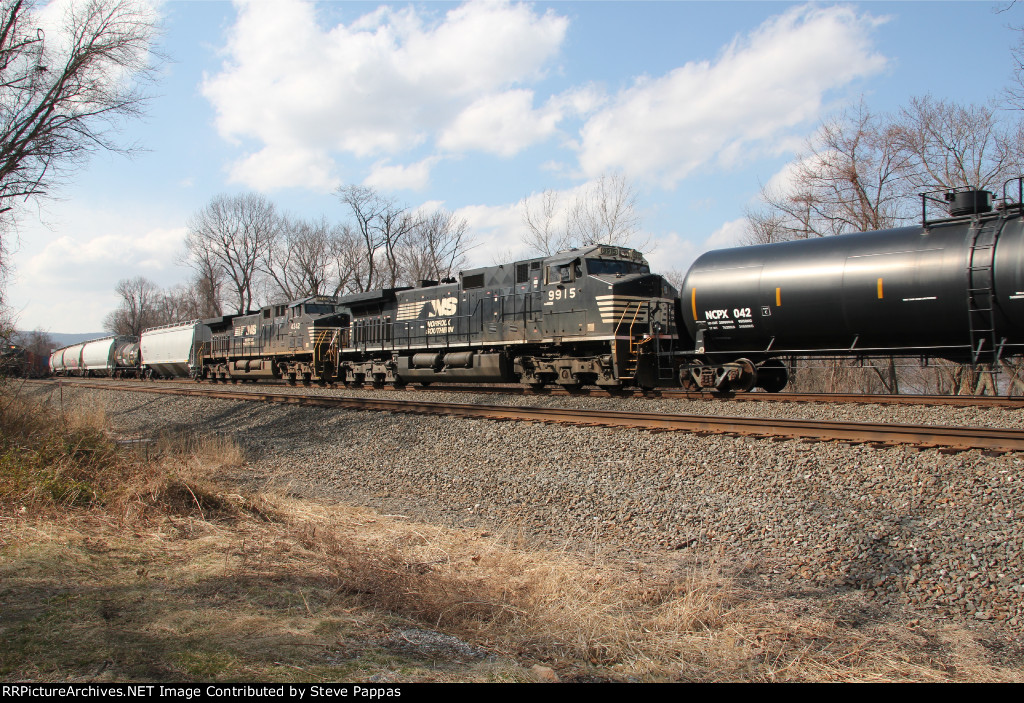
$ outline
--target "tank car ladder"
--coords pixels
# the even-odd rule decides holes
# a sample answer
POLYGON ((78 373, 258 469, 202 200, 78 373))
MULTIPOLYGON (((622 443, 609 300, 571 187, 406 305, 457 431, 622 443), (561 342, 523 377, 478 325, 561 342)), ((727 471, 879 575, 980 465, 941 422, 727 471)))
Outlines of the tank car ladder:
POLYGON ((971 365, 976 366, 984 353, 993 355, 995 361, 998 351, 996 342, 995 323, 994 259, 996 243, 1005 220, 1001 217, 986 222, 980 222, 977 227, 970 229, 970 240, 967 261, 967 296, 968 324, 971 352, 971 365))

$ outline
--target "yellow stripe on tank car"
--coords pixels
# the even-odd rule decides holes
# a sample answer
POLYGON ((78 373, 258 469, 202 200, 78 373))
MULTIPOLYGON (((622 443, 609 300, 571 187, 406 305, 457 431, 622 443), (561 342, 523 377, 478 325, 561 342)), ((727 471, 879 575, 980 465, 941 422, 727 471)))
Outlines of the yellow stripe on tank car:
POLYGON ((781 306, 781 288, 777 286, 776 291, 776 305, 777 307, 781 306))
POLYGON ((883 299, 883 279, 878 277, 877 282, 877 299, 883 299))
POLYGON ((696 290, 697 289, 693 288, 691 297, 692 311, 694 321, 698 320, 697 312, 696 299, 696 290))

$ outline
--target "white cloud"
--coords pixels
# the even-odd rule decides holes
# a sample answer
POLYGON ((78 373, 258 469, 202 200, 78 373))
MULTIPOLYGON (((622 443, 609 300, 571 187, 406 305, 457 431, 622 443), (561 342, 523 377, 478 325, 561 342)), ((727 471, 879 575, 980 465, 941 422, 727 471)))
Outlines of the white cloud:
POLYGON ((746 218, 738 218, 724 223, 707 238, 704 243, 703 249, 708 250, 728 248, 739 246, 742 238, 746 231, 746 218))
POLYGON ((40 327, 55 332, 95 332, 101 329, 104 316, 117 306, 118 299, 114 289, 119 279, 144 276, 164 288, 186 281, 190 272, 180 261, 187 229, 175 215, 160 212, 160 206, 107 209, 58 201, 46 213, 47 225, 28 217, 22 224, 20 235, 24 245, 13 257, 14 271, 8 290, 8 301, 19 316, 19 327, 25 329, 40 327))
POLYGON ((136 234, 129 232, 111 233, 89 238, 62 236, 46 245, 38 254, 31 256, 19 270, 19 279, 31 280, 34 285, 52 286, 57 285, 70 291, 112 291, 118 279, 140 275, 152 278, 164 278, 164 272, 174 271, 177 276, 176 255, 183 249, 186 227, 172 228, 158 228, 136 234))
POLYGON ((533 110, 533 92, 529 90, 516 90, 481 98, 466 108, 440 136, 439 144, 442 148, 454 151, 476 150, 493 153, 503 156, 512 156, 529 146, 551 135, 555 130, 562 113, 556 109, 533 110))
POLYGON ((505 204, 496 206, 478 205, 462 207, 454 212, 455 216, 466 219, 469 229, 473 234, 476 245, 469 255, 469 268, 504 263, 527 256, 526 247, 522 241, 524 226, 522 222, 522 214, 518 204, 505 204))
POLYGON ((421 161, 406 166, 398 165, 388 165, 387 161, 382 161, 374 164, 370 174, 362 183, 367 186, 387 191, 404 189, 415 190, 421 190, 429 184, 431 168, 437 159, 430 157, 421 161))
POLYGON ((393 155, 426 142, 443 130, 458 141, 449 124, 470 105, 487 95, 499 95, 516 85, 539 79, 562 44, 569 21, 550 11, 539 15, 530 5, 503 3, 466 3, 435 19, 429 9, 382 7, 347 25, 321 28, 313 5, 303 0, 239 3, 238 19, 230 31, 221 70, 203 81, 202 92, 217 110, 216 125, 220 135, 237 143, 252 139, 262 146, 230 169, 233 179, 264 189, 286 185, 308 185, 297 173, 288 155, 297 150, 307 162, 318 165, 317 188, 330 181, 332 153, 345 152, 358 156, 393 155))
POLYGON ((872 49, 871 30, 881 21, 844 6, 822 8, 801 5, 767 21, 747 37, 734 40, 715 61, 691 62, 658 78, 643 78, 614 98, 611 104, 588 120, 581 131, 580 163, 584 172, 593 176, 619 167, 634 178, 645 178, 670 188, 700 166, 714 161, 727 167, 745 161, 752 150, 775 150, 778 141, 792 138, 788 131, 819 118, 826 94, 857 79, 877 73, 885 68, 887 59, 872 49))
POLYGON ((532 90, 520 89, 482 97, 463 110, 441 134, 438 141, 440 147, 453 151, 477 150, 508 157, 546 139, 555 133, 560 122, 568 116, 585 114, 593 110, 603 99, 598 91, 590 86, 551 97, 541 109, 533 109, 534 95, 532 90))
POLYGON ((645 257, 650 265, 652 272, 665 274, 671 268, 684 273, 696 257, 697 253, 693 242, 674 231, 653 239, 645 253, 645 257))
POLYGON ((268 146, 233 163, 229 170, 229 177, 232 182, 239 182, 262 191, 295 186, 301 186, 320 193, 331 193, 342 181, 335 174, 334 162, 325 152, 316 149, 274 144, 268 146))

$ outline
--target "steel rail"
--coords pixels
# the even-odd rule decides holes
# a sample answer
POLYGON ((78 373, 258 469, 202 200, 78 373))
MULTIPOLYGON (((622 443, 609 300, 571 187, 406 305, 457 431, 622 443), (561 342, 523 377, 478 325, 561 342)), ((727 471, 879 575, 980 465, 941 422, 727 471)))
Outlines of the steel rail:
MULTIPOLYGON (((721 393, 692 391, 670 388, 648 390, 603 388, 566 389, 557 385, 540 389, 531 388, 518 385, 483 385, 447 384, 424 386, 411 384, 403 387, 384 386, 372 389, 435 393, 440 392, 517 395, 522 396, 560 396, 635 398, 658 398, 715 401, 800 403, 833 403, 975 407, 998 407, 1024 410, 1024 396, 995 396, 829 393, 769 393, 761 392, 721 393)), ((142 383, 189 383, 191 379, 180 378, 137 382, 142 383)), ((260 386, 286 385, 283 381, 261 379, 260 386)), ((54 379, 73 383, 87 381, 83 378, 70 377, 54 379)), ((345 387, 351 390, 371 389, 371 385, 345 387)), ((132 379, 105 379, 104 382, 123 381, 132 383, 132 379)))
POLYGON ((507 386, 465 386, 445 385, 426 388, 418 387, 413 390, 428 392, 442 392, 508 393, 517 395, 607 397, 642 397, 699 400, 729 400, 741 402, 780 402, 813 403, 822 402, 868 404, 956 406, 975 407, 1000 407, 1024 409, 1024 396, 901 395, 840 393, 768 393, 760 392, 726 393, 701 392, 667 388, 645 391, 629 389, 589 389, 569 390, 557 387, 538 389, 507 386))
MULTIPOLYGON (((351 410, 412 413, 498 420, 510 420, 608 427, 624 427, 658 431, 675 431, 813 440, 837 440, 846 442, 889 445, 908 444, 926 448, 945 447, 961 450, 977 449, 1000 452, 1024 451, 1024 430, 997 428, 906 425, 902 424, 674 414, 598 410, 490 405, 357 397, 319 396, 265 392, 256 390, 232 391, 215 388, 173 388, 117 385, 117 389, 138 392, 249 401, 256 400, 301 406, 341 408, 351 410)), ((112 390, 109 384, 75 382, 72 387, 112 390)))

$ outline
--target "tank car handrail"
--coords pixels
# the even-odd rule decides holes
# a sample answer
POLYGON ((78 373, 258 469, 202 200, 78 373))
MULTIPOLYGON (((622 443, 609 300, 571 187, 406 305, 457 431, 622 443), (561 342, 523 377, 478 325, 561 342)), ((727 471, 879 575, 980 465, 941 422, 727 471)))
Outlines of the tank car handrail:
POLYGON ((1004 209, 1010 206, 1011 202, 1009 197, 1007 194, 1007 187, 1016 180, 1018 193, 1017 194, 1017 201, 1011 204, 1018 207, 1024 205, 1024 175, 1008 179, 1003 185, 1003 192, 1002 203, 1004 209))

